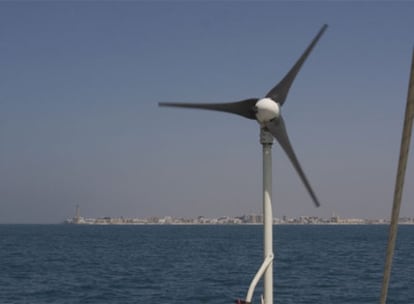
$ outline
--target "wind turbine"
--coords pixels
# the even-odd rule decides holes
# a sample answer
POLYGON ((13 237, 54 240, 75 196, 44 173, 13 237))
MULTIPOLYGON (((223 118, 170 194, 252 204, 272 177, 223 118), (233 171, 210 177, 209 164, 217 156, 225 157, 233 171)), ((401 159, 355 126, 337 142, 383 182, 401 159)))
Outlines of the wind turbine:
POLYGON ((327 27, 325 23, 301 56, 281 81, 277 84, 262 98, 251 98, 235 102, 223 103, 203 103, 199 104, 191 103, 161 102, 159 106, 200 109, 226 112, 239 115, 246 118, 257 121, 260 126, 260 142, 263 148, 263 214, 264 236, 264 259, 263 263, 256 274, 251 283, 245 301, 239 300, 239 303, 251 303, 254 290, 261 277, 264 276, 264 294, 262 300, 262 304, 273 304, 273 238, 272 234, 273 218, 271 202, 272 184, 272 164, 271 149, 274 136, 287 155, 294 167, 316 206, 319 207, 320 204, 297 158, 289 139, 286 129, 284 120, 281 114, 281 108, 284 104, 291 86, 298 72, 327 27))

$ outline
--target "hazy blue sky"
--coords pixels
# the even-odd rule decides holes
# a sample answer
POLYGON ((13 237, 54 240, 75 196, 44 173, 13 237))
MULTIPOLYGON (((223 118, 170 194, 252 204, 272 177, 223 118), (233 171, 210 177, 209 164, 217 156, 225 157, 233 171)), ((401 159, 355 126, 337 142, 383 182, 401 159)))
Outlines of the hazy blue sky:
MULTIPOLYGON (((328 217, 334 212, 343 217, 389 217, 390 213, 414 37, 414 2, 313 2, 309 1, 277 2, 92 2, 0 2, 0 223, 56 223, 73 216, 76 204, 81 206, 82 215, 91 217, 110 216, 138 217, 157 216, 233 216, 261 211, 261 148, 258 137, 260 127, 253 121, 220 113, 162 108, 157 107, 158 101, 219 102, 262 96, 281 79, 325 22, 329 27, 298 75, 283 109, 288 131, 297 154, 322 204, 321 208, 314 208, 311 200, 285 155, 275 143, 273 154, 273 207, 275 217, 309 215, 328 217)), ((414 216, 414 161, 410 157, 401 216, 414 216)))

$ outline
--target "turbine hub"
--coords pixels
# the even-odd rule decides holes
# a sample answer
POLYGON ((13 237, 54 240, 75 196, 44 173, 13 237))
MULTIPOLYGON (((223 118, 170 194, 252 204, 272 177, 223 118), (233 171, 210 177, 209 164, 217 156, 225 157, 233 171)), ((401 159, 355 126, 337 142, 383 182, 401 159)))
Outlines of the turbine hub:
POLYGON ((255 106, 256 110, 256 117, 259 123, 265 123, 270 121, 280 116, 280 107, 276 102, 269 98, 262 98, 257 102, 255 106))

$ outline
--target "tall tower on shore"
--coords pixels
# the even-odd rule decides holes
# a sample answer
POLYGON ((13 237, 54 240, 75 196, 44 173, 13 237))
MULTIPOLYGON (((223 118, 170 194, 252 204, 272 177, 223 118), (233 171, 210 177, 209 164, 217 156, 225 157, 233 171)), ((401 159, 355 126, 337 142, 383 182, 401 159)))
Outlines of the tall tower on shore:
POLYGON ((76 206, 76 209, 74 221, 75 223, 79 223, 80 219, 80 208, 78 203, 76 206))

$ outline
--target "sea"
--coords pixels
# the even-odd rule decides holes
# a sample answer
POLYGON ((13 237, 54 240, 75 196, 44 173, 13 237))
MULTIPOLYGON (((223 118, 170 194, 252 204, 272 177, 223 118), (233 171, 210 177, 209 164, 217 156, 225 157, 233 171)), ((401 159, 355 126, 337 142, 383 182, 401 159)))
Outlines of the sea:
MULTIPOLYGON (((87 303, 191 304, 206 303, 217 304, 232 303, 239 298, 244 299, 251 281, 262 262, 263 255, 262 225, 180 225, 147 225, 125 226, 63 225, 0 225, 0 304, 87 303)), ((379 302, 388 231, 388 227, 384 225, 276 225, 274 229, 274 303, 333 303, 338 304, 347 303, 360 304, 379 302)), ((414 225, 401 225, 399 231, 387 303, 414 303, 414 225)), ((253 302, 259 304, 263 289, 261 281, 255 291, 253 302)))

